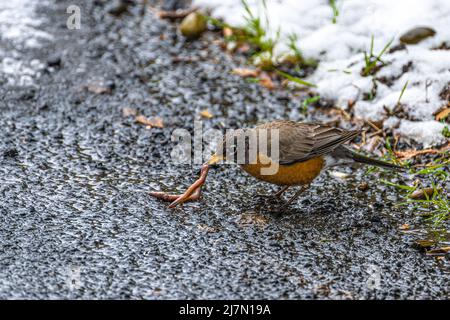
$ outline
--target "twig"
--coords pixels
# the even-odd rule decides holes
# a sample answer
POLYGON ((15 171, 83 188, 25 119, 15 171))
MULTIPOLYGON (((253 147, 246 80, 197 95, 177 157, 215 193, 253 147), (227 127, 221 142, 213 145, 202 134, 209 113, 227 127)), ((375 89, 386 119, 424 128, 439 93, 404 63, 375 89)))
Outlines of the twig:
POLYGON ((367 120, 367 122, 371 127, 377 131, 382 130, 372 122, 369 120, 367 120))
POLYGON ((409 159, 415 157, 419 155, 428 154, 436 154, 444 152, 448 150, 450 150, 450 142, 444 146, 438 149, 430 149, 416 150, 396 151, 395 154, 396 156, 401 159, 409 159))
POLYGON ((377 130, 378 131, 372 133, 368 135, 368 138, 373 138, 371 137, 381 134, 379 133, 383 133, 383 131, 384 130, 381 129, 377 130))

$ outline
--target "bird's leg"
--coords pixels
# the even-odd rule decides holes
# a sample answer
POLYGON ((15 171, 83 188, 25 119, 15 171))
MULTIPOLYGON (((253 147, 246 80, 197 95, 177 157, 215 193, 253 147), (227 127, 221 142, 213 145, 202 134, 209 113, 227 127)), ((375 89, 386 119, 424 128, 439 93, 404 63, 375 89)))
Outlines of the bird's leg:
POLYGON ((259 198, 268 199, 281 198, 281 195, 291 186, 283 186, 280 190, 273 194, 258 194, 255 196, 259 198))
POLYGON ((301 187, 301 189, 296 192, 283 206, 284 207, 288 206, 289 205, 295 200, 305 191, 309 188, 309 184, 301 187))
POLYGON ((201 188, 205 182, 209 169, 209 164, 208 162, 202 165, 200 177, 182 194, 180 195, 169 194, 164 192, 150 192, 150 195, 155 197, 164 201, 172 201, 168 208, 173 208, 180 204, 190 200, 199 200, 201 193, 201 188))
POLYGON ((287 191, 290 186, 283 186, 281 189, 274 194, 273 193, 273 197, 280 198, 282 194, 286 191, 287 191))

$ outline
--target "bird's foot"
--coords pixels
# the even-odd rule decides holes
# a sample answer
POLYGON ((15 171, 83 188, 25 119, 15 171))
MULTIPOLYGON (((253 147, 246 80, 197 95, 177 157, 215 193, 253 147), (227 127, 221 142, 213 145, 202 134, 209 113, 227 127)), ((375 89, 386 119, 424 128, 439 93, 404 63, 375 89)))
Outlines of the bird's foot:
POLYGON ((277 192, 273 194, 257 194, 256 197, 259 198, 271 200, 275 199, 280 200, 282 195, 289 187, 290 186, 284 186, 277 192))
POLYGON ((272 194, 257 194, 256 193, 255 198, 264 200, 269 199, 275 198, 274 197, 274 195, 272 194))

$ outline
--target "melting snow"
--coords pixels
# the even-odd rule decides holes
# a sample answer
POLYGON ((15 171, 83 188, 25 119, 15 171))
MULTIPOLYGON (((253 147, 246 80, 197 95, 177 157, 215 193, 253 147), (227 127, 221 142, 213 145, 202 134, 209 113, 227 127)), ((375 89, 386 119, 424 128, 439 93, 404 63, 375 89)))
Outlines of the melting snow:
POLYGON ((35 14, 35 9, 38 4, 42 5, 44 1, 34 0, 2 0, 0 3, 0 47, 10 49, 0 49, 0 76, 5 78, 8 85, 20 85, 18 86, 30 85, 33 83, 33 79, 39 75, 39 71, 43 68, 43 63, 36 59, 22 59, 22 52, 39 47, 42 40, 52 40, 51 35, 39 29, 42 19, 35 14))
MULTIPOLYGON (((426 147, 443 143, 446 140, 442 134, 443 125, 434 120, 433 113, 448 103, 440 98, 439 94, 450 81, 450 50, 432 50, 445 42, 450 46, 450 1, 446 0, 368 0, 356 0, 336 1, 339 12, 336 25, 332 23, 333 14, 328 0, 267 0, 267 12, 272 34, 281 27, 281 40, 274 51, 279 54, 287 51, 284 40, 290 34, 295 33, 298 37, 298 46, 306 56, 320 60, 318 68, 307 80, 316 84, 319 94, 323 97, 332 99, 343 108, 347 108, 347 100, 355 100, 355 115, 361 119, 377 121, 385 120, 384 127, 395 125, 395 132, 406 138, 421 143, 426 147), (387 79, 389 85, 377 81, 377 94, 371 101, 363 100, 363 94, 371 91, 373 84, 371 77, 362 77, 361 72, 364 65, 363 52, 369 50, 372 34, 374 38, 374 53, 377 54, 393 38, 392 46, 399 44, 399 39, 402 34, 418 26, 432 27, 437 34, 415 45, 408 45, 406 49, 387 53, 382 58, 387 64, 378 71, 375 77, 387 79), (393 110, 407 80, 408 84, 401 101, 406 119, 388 118, 386 110, 393 110)), ((238 26, 243 25, 245 12, 240 0, 194 0, 194 4, 211 10, 213 16, 224 19, 229 24, 238 26)), ((249 0, 250 7, 256 12, 261 11, 261 0, 249 0)))

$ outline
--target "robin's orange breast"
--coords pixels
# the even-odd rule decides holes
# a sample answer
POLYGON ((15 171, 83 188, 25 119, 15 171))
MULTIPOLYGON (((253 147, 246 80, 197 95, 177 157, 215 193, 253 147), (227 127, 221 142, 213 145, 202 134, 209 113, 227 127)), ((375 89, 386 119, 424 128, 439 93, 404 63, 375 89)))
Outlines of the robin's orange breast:
POLYGON ((269 167, 271 165, 268 160, 267 156, 260 154, 258 156, 258 161, 254 164, 247 164, 241 165, 242 169, 251 175, 263 181, 278 185, 287 186, 302 185, 311 183, 320 173, 325 164, 325 160, 321 157, 310 159, 306 161, 287 165, 279 165, 276 173, 267 175, 262 175, 261 169, 269 167))

